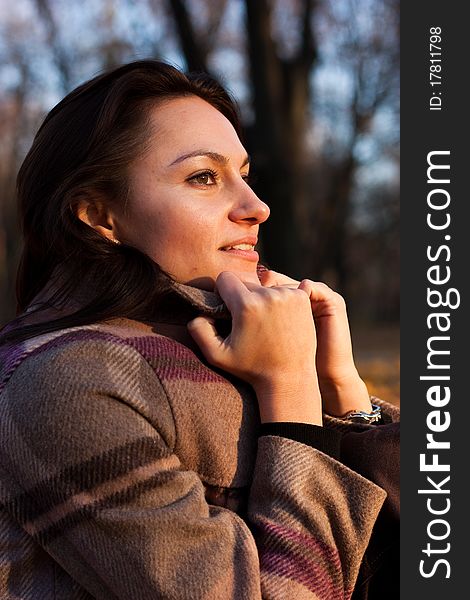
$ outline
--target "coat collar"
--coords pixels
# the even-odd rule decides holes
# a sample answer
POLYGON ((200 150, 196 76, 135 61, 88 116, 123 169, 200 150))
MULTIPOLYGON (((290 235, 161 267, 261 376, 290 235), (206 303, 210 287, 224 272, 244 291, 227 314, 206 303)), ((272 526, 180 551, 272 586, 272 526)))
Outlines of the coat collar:
POLYGON ((172 282, 170 296, 171 294, 182 299, 195 309, 205 315, 213 317, 217 319, 223 319, 230 318, 230 313, 219 294, 176 282, 172 282))
POLYGON ((201 315, 207 316, 219 321, 226 321, 231 319, 231 315, 223 301, 217 293, 197 288, 184 284, 173 281, 171 281, 169 288, 161 297, 151 313, 145 321, 152 323, 162 323, 186 325, 189 320, 201 315))
MULTIPOLYGON (((188 321, 200 315, 208 316, 220 322, 230 320, 231 316, 220 295, 216 292, 197 288, 168 278, 166 289, 162 294, 155 305, 140 321, 150 324, 162 323, 180 325, 186 325, 188 321)), ((56 318, 65 310, 62 305, 48 302, 47 300, 55 288, 55 278, 51 278, 45 289, 40 292, 25 312, 33 312, 32 323, 36 320, 34 314, 39 308, 39 320, 48 320, 56 318)), ((67 299, 68 308, 77 309, 89 299, 90 287, 84 283, 74 292, 74 296, 67 299)), ((116 317, 117 320, 126 319, 126 317, 116 317)), ((57 272, 57 278, 61 274, 57 272)))

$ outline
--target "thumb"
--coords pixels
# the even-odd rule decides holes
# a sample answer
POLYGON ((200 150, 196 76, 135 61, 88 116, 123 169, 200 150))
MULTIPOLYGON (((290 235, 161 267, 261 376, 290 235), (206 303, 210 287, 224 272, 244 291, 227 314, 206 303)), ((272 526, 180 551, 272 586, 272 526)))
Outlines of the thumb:
POLYGON ((212 364, 216 366, 220 363, 220 359, 223 351, 224 343, 224 338, 219 335, 215 327, 215 320, 208 317, 200 316, 188 322, 187 327, 190 334, 201 350, 206 359, 212 364))

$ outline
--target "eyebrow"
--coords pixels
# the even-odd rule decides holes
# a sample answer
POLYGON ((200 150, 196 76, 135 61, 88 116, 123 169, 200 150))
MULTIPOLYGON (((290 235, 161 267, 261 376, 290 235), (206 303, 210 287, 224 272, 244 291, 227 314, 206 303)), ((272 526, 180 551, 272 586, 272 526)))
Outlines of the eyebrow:
MULTIPOLYGON (((215 152, 203 150, 195 150, 195 151, 182 155, 172 162, 169 166, 172 166, 190 158, 201 156, 205 156, 220 164, 226 165, 229 161, 229 158, 215 152)), ((250 156, 247 154, 241 166, 241 168, 250 163, 250 156)))

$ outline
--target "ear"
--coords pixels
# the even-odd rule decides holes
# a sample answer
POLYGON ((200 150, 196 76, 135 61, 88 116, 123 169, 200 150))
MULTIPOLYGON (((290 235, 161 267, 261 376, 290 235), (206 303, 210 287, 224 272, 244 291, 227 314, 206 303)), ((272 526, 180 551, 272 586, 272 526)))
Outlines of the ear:
POLYGON ((100 199, 84 197, 81 197, 77 202, 75 208, 76 216, 82 221, 97 231, 102 236, 112 241, 117 242, 115 221, 111 212, 105 202, 100 199))

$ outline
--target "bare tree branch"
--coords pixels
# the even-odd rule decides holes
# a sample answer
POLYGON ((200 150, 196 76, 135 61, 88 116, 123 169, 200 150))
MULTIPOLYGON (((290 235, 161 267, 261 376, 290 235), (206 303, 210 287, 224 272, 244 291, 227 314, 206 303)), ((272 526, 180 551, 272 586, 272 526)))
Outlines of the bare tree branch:
POLYGON ((208 48, 205 41, 196 35, 186 4, 183 0, 168 0, 168 6, 173 16, 181 47, 186 60, 188 70, 193 71, 203 71, 208 72, 207 63, 208 48))
POLYGON ((304 0, 304 12, 302 22, 302 42, 299 48, 297 59, 297 61, 302 63, 304 67, 311 68, 317 58, 317 46, 312 27, 312 15, 317 4, 316 0, 304 0))
POLYGON ((59 37, 59 29, 56 23, 55 18, 49 0, 35 0, 37 11, 43 22, 46 29, 48 42, 53 52, 53 58, 59 72, 63 89, 65 93, 70 90, 72 79, 71 74, 70 63, 59 37))

